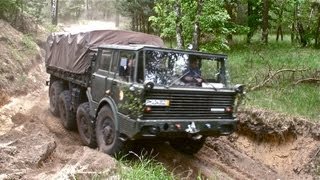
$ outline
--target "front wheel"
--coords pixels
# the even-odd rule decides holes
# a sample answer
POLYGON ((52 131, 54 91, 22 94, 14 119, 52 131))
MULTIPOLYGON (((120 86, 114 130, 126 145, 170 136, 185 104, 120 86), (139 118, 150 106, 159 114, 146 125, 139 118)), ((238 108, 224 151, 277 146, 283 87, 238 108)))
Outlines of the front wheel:
POLYGON ((202 137, 202 138, 195 140, 196 139, 185 138, 181 138, 170 140, 170 145, 177 150, 183 153, 192 155, 193 154, 197 153, 203 146, 205 142, 206 137, 202 137))
POLYGON ((103 106, 105 107, 102 107, 98 114, 96 124, 96 131, 97 143, 100 151, 110 155, 115 155, 121 151, 123 147, 123 143, 119 138, 119 132, 116 130, 114 113, 112 111, 108 106, 103 106))

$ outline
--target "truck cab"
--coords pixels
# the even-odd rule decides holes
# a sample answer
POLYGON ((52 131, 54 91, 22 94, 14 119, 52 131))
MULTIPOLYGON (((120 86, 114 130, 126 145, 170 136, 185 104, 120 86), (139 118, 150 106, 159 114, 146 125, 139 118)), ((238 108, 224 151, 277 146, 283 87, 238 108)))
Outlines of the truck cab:
MULTIPOLYGON (((100 150, 109 154, 113 154, 122 150, 128 142, 143 139, 154 139, 168 141, 173 147, 182 152, 192 154, 200 150, 205 141, 206 137, 213 136, 229 135, 236 130, 237 123, 236 112, 240 97, 243 92, 243 86, 239 85, 235 86, 230 85, 227 69, 227 55, 204 53, 196 51, 171 49, 147 45, 136 45, 103 45, 98 47, 96 55, 92 59, 91 79, 86 90, 87 97, 90 108, 89 114, 91 126, 91 134, 87 132, 87 138, 95 139, 100 150), (198 69, 192 74, 191 63, 198 69)), ((86 131, 82 128, 81 120, 77 120, 79 131, 86 131)))

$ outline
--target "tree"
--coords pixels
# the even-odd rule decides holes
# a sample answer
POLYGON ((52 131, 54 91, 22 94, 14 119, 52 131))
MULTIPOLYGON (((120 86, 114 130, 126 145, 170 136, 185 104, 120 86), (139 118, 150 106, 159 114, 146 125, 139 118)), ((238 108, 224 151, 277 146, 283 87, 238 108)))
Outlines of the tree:
POLYGON ((181 1, 179 0, 180 1, 175 1, 174 6, 174 11, 176 16, 175 21, 176 30, 176 34, 177 48, 179 49, 183 49, 184 47, 184 40, 182 36, 182 22, 181 17, 182 13, 181 12, 181 1))
POLYGON ((247 43, 250 43, 253 36, 255 32, 261 24, 262 18, 261 10, 262 6, 261 5, 261 1, 259 0, 258 1, 254 0, 247 0, 247 25, 249 29, 249 31, 247 34, 247 43))
POLYGON ((203 5, 203 0, 197 0, 196 7, 196 12, 194 24, 193 37, 192 46, 193 44, 193 49, 195 50, 199 50, 200 32, 201 34, 200 25, 200 19, 202 11, 203 5))
POLYGON ((116 4, 117 9, 119 10, 120 14, 127 17, 131 17, 131 30, 145 32, 150 32, 150 28, 149 17, 151 17, 154 13, 153 9, 155 6, 154 0, 134 0, 136 1, 128 0, 118 0, 116 4))
POLYGON ((53 25, 57 25, 58 21, 58 0, 51 0, 51 9, 52 23, 53 25))
POLYGON ((20 7, 21 7, 21 3, 18 2, 20 1, 12 0, 3 0, 1 1, 0 2, 0 18, 8 21, 12 21, 16 16, 18 12, 20 7))
POLYGON ((263 10, 262 15, 263 13, 262 18, 262 41, 267 44, 268 43, 268 39, 269 23, 269 8, 270 4, 269 0, 263 0, 263 10))
POLYGON ((227 48, 226 36, 232 31, 227 25, 230 17, 224 8, 224 2, 217 0, 205 0, 207 1, 199 0, 195 1, 185 0, 176 1, 172 0, 157 0, 154 10, 155 10, 155 15, 149 18, 155 30, 159 30, 162 37, 175 37, 179 48, 183 47, 185 43, 192 44, 194 48, 209 51, 218 51, 216 50, 227 48))

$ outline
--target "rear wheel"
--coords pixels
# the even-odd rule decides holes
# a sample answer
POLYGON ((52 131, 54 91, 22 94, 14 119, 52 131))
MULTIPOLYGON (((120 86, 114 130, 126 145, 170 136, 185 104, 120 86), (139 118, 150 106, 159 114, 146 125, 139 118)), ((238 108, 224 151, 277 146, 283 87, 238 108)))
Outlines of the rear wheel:
POLYGON ((51 85, 49 89, 49 93, 50 109, 51 113, 55 116, 59 116, 59 96, 63 90, 63 85, 61 81, 54 81, 51 85))
POLYGON ((85 102, 80 105, 77 110, 77 125, 80 136, 83 143, 83 144, 92 148, 96 148, 97 146, 96 142, 96 138, 94 129, 94 125, 92 124, 93 120, 94 119, 90 117, 90 107, 88 102, 85 102))
POLYGON ((96 131, 97 143, 100 151, 101 151, 110 155, 115 155, 122 151, 123 149, 124 144, 119 138, 119 132, 116 130, 115 121, 114 115, 112 111, 108 106, 103 106, 105 107, 102 107, 98 114, 96 122, 96 131))
POLYGON ((204 137, 201 138, 197 140, 188 138, 181 138, 175 139, 170 141, 170 145, 177 150, 183 153, 192 155, 193 154, 197 153, 202 147, 204 145, 205 141, 206 138, 204 137))
POLYGON ((70 130, 74 130, 76 127, 75 114, 71 109, 71 95, 69 91, 67 90, 61 93, 59 97, 59 104, 60 118, 63 125, 66 129, 70 130))

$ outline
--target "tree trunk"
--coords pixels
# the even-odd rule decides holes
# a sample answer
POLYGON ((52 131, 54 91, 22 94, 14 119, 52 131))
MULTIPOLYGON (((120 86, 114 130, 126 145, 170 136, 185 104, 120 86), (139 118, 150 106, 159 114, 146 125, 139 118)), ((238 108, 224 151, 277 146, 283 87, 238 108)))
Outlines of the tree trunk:
POLYGON ((195 18, 194 26, 193 37, 193 41, 192 45, 193 45, 192 49, 195 50, 199 50, 200 32, 201 34, 200 30, 200 26, 199 17, 200 19, 203 4, 203 0, 197 0, 197 10, 195 18))
POLYGON ((133 14, 132 13, 131 24, 131 30, 134 31, 135 29, 135 18, 133 14))
POLYGON ((268 43, 268 39, 269 23, 269 0, 263 0, 263 8, 262 25, 262 41, 266 44, 268 43))
POLYGON ((115 26, 118 27, 119 27, 120 21, 120 16, 118 8, 116 11, 115 20, 115 26))
MULTIPOLYGON (((237 23, 235 22, 236 20, 236 10, 235 10, 236 8, 234 0, 233 0, 230 2, 226 0, 225 1, 225 9, 226 9, 229 16, 230 16, 229 23, 237 23)), ((229 44, 232 44, 233 42, 233 37, 231 33, 227 35, 227 39, 229 44)))
POLYGON ((252 18, 251 16, 253 15, 253 0, 248 0, 248 6, 247 4, 248 11, 247 9, 248 22, 247 22, 249 29, 249 31, 247 35, 247 43, 250 43, 254 32, 252 18))
POLYGON ((277 34, 276 39, 277 43, 280 37, 282 42, 283 40, 283 32, 282 25, 280 24, 277 29, 277 34))
POLYGON ((86 18, 89 19, 89 0, 86 0, 85 2, 86 12, 85 10, 86 18))
POLYGON ((53 25, 57 25, 58 23, 58 0, 51 0, 51 11, 52 15, 51 13, 52 19, 52 23, 53 25))
POLYGON ((300 4, 297 4, 296 7, 296 22, 298 33, 300 39, 300 43, 304 48, 307 44, 307 40, 306 37, 305 30, 301 21, 301 20, 297 14, 300 14, 300 4))
POLYGON ((320 11, 319 13, 320 8, 318 11, 318 19, 317 26, 315 34, 315 48, 320 48, 319 40, 320 28, 320 11))
POLYGON ((298 30, 300 38, 300 42, 303 47, 305 47, 307 45, 307 41, 304 28, 301 22, 299 21, 298 20, 297 27, 298 25, 298 30))
POLYGON ((176 16, 176 21, 175 19, 176 27, 176 32, 177 48, 179 49, 183 49, 184 45, 184 41, 182 36, 182 32, 181 15, 181 2, 179 1, 175 1, 174 7, 176 16))

